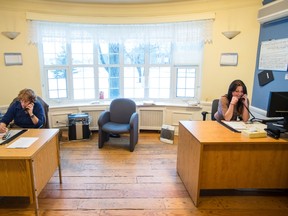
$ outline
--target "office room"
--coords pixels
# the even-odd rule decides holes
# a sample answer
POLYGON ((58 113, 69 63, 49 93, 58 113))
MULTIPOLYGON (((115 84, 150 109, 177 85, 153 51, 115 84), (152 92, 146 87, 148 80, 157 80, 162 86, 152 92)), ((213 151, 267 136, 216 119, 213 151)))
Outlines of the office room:
MULTIPOLYGON (((268 215, 288 215, 288 200, 286 191, 281 190, 261 191, 233 191, 216 193, 200 194, 200 188, 191 192, 189 182, 177 159, 178 149, 179 121, 187 121, 204 122, 202 112, 208 112, 207 121, 209 120, 212 101, 227 93, 228 86, 233 80, 240 79, 245 83, 251 111, 257 117, 264 119, 270 91, 288 91, 287 78, 287 69, 273 70, 274 80, 262 86, 259 85, 258 74, 263 70, 258 66, 261 42, 276 39, 286 39, 288 35, 284 30, 287 25, 287 19, 280 20, 280 27, 266 26, 259 19, 259 10, 273 1, 251 0, 234 1, 224 0, 173 0, 145 1, 121 0, 117 1, 91 0, 83 1, 69 0, 0 0, 0 30, 0 56, 1 90, 0 111, 3 115, 21 89, 30 88, 49 105, 48 121, 50 130, 59 130, 60 159, 56 157, 55 169, 52 178, 39 189, 29 193, 29 197, 0 194, 0 213, 6 215, 100 215, 268 215), (128 97, 136 102, 139 119, 139 141, 132 152, 123 139, 112 138, 102 147, 98 146, 98 118, 103 111, 108 110, 111 100, 117 97, 128 97), (127 78, 120 74, 127 69, 127 74, 132 73, 124 62, 129 50, 123 40, 131 35, 138 40, 150 39, 162 42, 155 52, 145 46, 137 46, 130 41, 138 50, 143 49, 143 59, 148 57, 152 63, 146 60, 133 72, 134 84, 124 85, 127 78), (92 134, 89 139, 76 139, 69 137, 69 125, 68 114, 87 113, 91 117, 89 124, 92 134), (120 73, 116 89, 107 80, 105 62, 115 60, 108 56, 117 53, 120 63, 106 63, 111 68, 119 67, 120 73), (163 125, 172 126, 175 135, 173 144, 163 142, 159 138, 163 125), (193 71, 192 86, 177 83, 181 71, 193 71), (149 76, 149 72, 156 72, 160 68, 168 68, 169 76, 149 76), (148 87, 152 81, 151 77, 158 82, 159 86, 148 87), (187 31, 187 35, 176 35, 174 30, 187 31), (62 29, 67 35, 57 38, 62 29), (195 29, 194 33, 188 32, 190 25, 195 29), (168 39, 170 46, 164 43, 164 38, 168 39), (92 39, 86 36, 93 33, 92 39), (60 57, 66 54, 65 61, 60 57), (116 145, 109 142, 115 139, 116 145), (81 83, 77 88, 72 86, 81 83), (174 42, 182 45, 176 46, 174 42)), ((287 163, 287 145, 284 146, 285 158, 287 163)), ((284 173, 281 179, 287 178, 287 173, 284 173)), ((280 189, 286 185, 281 181, 280 189)), ((288 165, 283 165, 279 172, 288 165)))

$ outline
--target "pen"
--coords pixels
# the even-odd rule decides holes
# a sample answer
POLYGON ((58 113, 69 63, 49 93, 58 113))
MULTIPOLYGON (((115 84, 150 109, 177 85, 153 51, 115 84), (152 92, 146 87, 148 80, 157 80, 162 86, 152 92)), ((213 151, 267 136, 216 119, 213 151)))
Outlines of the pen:
POLYGON ((11 132, 9 131, 5 132, 7 133, 2 137, 2 140, 5 140, 9 138, 11 132))

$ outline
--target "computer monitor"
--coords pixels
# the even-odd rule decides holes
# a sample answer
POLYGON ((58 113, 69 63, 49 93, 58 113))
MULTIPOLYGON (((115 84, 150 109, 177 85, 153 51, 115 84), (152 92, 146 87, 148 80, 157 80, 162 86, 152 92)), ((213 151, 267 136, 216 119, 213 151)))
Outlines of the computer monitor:
POLYGON ((288 129, 288 92, 270 92, 267 110, 267 117, 283 117, 284 119, 283 121, 279 122, 285 129, 288 129))

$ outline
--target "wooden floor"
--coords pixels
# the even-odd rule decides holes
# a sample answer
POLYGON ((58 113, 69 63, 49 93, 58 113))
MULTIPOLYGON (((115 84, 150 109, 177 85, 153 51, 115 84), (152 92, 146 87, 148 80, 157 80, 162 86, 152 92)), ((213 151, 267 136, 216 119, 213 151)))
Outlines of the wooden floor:
MULTIPOLYGON (((271 191, 267 192, 259 191, 204 191, 198 209, 194 206, 176 171, 177 149, 177 136, 173 145, 159 142, 159 133, 141 132, 139 141, 133 153, 128 150, 128 137, 114 138, 104 145, 103 149, 98 149, 97 142, 97 133, 93 133, 92 138, 87 141, 67 141, 67 135, 64 131, 61 146, 61 155, 63 183, 59 185, 58 171, 52 178, 39 196, 40 216, 106 216, 110 215, 125 216, 129 215, 136 216, 178 216, 182 215, 205 216, 288 216, 288 194, 281 191, 271 191)), ((34 215, 34 206, 29 204, 29 198, 0 197, 0 215, 8 215, 12 216, 23 215, 34 215)))

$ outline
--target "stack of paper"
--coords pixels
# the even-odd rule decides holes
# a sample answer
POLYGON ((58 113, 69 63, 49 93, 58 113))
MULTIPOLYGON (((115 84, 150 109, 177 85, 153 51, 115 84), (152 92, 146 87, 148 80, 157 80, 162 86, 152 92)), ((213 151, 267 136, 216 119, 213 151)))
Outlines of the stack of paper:
POLYGON ((241 131, 241 134, 248 137, 253 138, 257 138, 266 137, 267 135, 266 131, 256 131, 245 130, 241 131))

